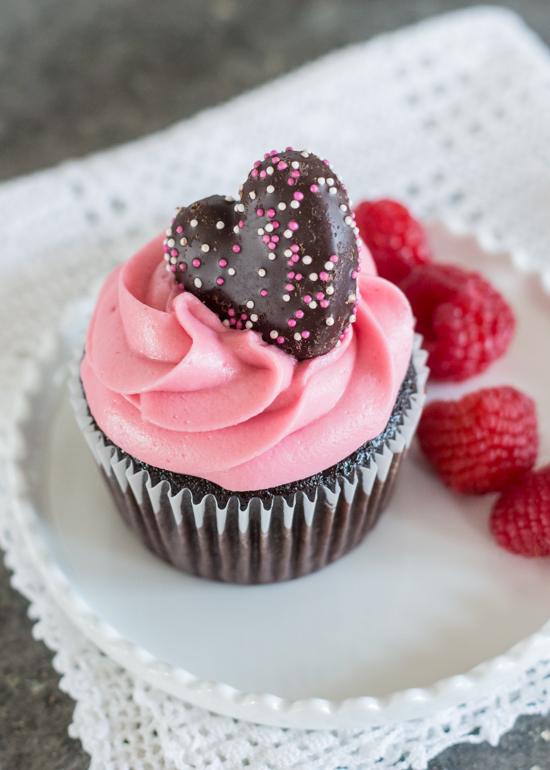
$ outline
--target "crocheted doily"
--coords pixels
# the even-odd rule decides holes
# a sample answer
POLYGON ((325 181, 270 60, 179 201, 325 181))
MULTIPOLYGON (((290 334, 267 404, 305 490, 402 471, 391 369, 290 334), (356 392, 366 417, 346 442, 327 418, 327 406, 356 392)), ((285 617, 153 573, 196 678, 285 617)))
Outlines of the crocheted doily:
MULTIPOLYGON (((42 329, 57 325, 65 306, 117 263, 166 226, 174 207, 215 192, 235 192, 253 160, 269 149, 288 145, 308 147, 331 160, 356 199, 388 195, 406 201, 419 217, 438 217, 455 231, 475 233, 486 250, 509 251, 519 267, 539 270, 550 287, 550 229, 547 224, 550 195, 550 56, 535 36, 512 13, 500 9, 480 8, 452 14, 330 55, 257 90, 145 139, 0 186, 0 450, 7 453, 13 408, 26 359, 33 356, 42 329)), ((30 600, 36 635, 55 651, 54 665, 63 675, 61 686, 77 701, 71 732, 92 756, 92 770, 209 768, 213 770, 316 768, 424 769, 431 757, 458 741, 495 743, 520 714, 546 712, 550 706, 547 684, 550 662, 546 660, 496 692, 426 719, 378 728, 326 731, 306 731, 265 727, 218 716, 172 698, 136 679, 103 655, 67 620, 45 590, 14 525, 3 470, 0 479, 0 532, 15 586, 30 600)))

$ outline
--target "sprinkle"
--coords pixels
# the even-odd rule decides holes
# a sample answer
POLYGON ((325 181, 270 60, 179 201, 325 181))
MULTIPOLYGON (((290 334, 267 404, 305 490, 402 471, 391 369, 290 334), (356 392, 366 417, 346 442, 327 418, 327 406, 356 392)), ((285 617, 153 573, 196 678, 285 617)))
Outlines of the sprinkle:
POLYGON ((329 286, 326 288, 326 292, 328 295, 332 295, 334 292, 334 288, 333 286, 329 286))
POLYGON ((277 155, 276 151, 273 151, 272 155, 275 157, 272 157, 272 162, 276 164, 277 163, 278 163, 280 159, 277 155))
POLYGON ((357 275, 357 271, 353 270, 351 274, 352 279, 356 279, 357 275))
POLYGON ((309 306, 311 309, 315 309, 317 306, 317 302, 314 300, 313 299, 309 305, 309 306))
POLYGON ((236 320, 233 318, 231 318, 230 321, 230 325, 233 326, 236 324, 236 320))
POLYGON ((262 241, 265 243, 269 243, 270 241, 270 236, 266 234, 264 236, 263 234, 262 241))
POLYGON ((259 228, 257 231, 259 235, 263 236, 265 234, 265 230, 263 228, 259 228))
POLYGON ((291 272, 288 273, 288 277, 291 281, 294 278, 295 274, 292 270, 291 272))
POLYGON ((176 272, 176 268, 175 265, 166 265, 166 269, 169 271, 176 272))
POLYGON ((302 280, 303 277, 301 273, 297 273, 296 276, 296 280, 298 281, 302 280))
POLYGON ((171 256, 173 256, 177 257, 178 255, 178 253, 176 249, 172 249, 170 252, 171 256))
POLYGON ((323 292, 318 292, 316 295, 316 299, 319 300, 325 299, 324 298, 324 296, 323 292))
POLYGON ((236 272, 234 268, 230 267, 228 270, 228 274, 232 276, 235 275, 236 272))
POLYGON ((294 335, 294 339, 298 341, 301 340, 302 335, 301 334, 300 332, 296 332, 294 335))
POLYGON ((356 316, 355 314, 351 314, 349 319, 351 323, 354 323, 356 320, 356 316))
POLYGON ((319 276, 322 281, 326 281, 329 277, 329 275, 327 272, 323 271, 319 274, 319 276))
POLYGON ((290 295, 286 294, 284 294, 282 298, 286 302, 290 301, 290 295))
POLYGON ((268 293, 266 289, 263 289, 260 291, 260 295, 263 297, 267 296, 267 292, 268 293))
POLYGON ((276 259, 276 254, 274 252, 270 252, 268 255, 268 258, 272 261, 276 259))
POLYGON ((251 321, 256 322, 258 321, 258 315, 256 314, 251 314, 250 317, 251 321))
POLYGON ((262 208, 258 208, 257 210, 257 214, 260 218, 261 217, 264 215, 264 210, 262 208))
POLYGON ((187 244, 187 239, 186 237, 182 237, 180 241, 180 243, 182 246, 186 246, 187 244))
POLYGON ((254 179, 255 178, 258 176, 258 172, 255 168, 251 173, 251 175, 254 179))
POLYGON ((275 216, 276 212, 273 208, 271 208, 267 210, 267 215, 271 218, 275 216))
POLYGON ((228 315, 230 316, 234 316, 235 314, 235 310, 233 309, 229 309, 228 311, 228 315))
POLYGON ((344 221, 347 225, 351 225, 353 224, 353 220, 352 219, 349 215, 345 217, 344 221))
POLYGON ((218 277, 216 282, 217 282, 218 285, 223 285, 224 283, 224 279, 222 277, 218 277))
POLYGON ((260 268, 258 271, 258 275, 262 277, 264 277, 266 274, 266 270, 264 268, 260 268))
POLYGON ((201 250, 204 252, 208 252, 210 250, 210 246, 207 244, 202 244, 201 246, 201 250))
POLYGON ((298 229, 299 226, 297 222, 293 220, 292 219, 289 223, 289 226, 290 230, 294 231, 298 229))
POLYGON ((298 319, 300 319, 304 317, 304 311, 300 310, 297 310, 295 314, 298 319))
POLYGON ((327 326, 331 326, 334 325, 334 318, 332 317, 328 317, 325 322, 327 326))
POLYGON ((273 228, 277 229, 280 225, 280 223, 276 220, 275 219, 272 223, 273 228))
POLYGON ((312 263, 312 259, 311 256, 305 255, 302 260, 305 265, 308 265, 312 263))
POLYGON ((256 197, 256 192, 254 191, 250 191, 249 194, 249 196, 253 201, 256 197))
POLYGON ((296 326, 296 320, 292 318, 287 321, 288 325, 292 327, 296 326))
POLYGON ((292 177, 297 178, 300 176, 300 172, 296 170, 291 172, 292 177))
POLYGON ((241 320, 247 320, 248 317, 246 313, 242 313, 241 316, 241 320))
POLYGON ((202 283, 201 279, 197 277, 197 278, 194 279, 194 284, 197 288, 201 288, 202 287, 202 283))
POLYGON ((286 203, 282 202, 279 202, 278 205, 278 209, 282 211, 286 209, 286 203))
POLYGON ((240 203, 239 203, 235 205, 235 211, 238 212, 244 212, 245 209, 244 204, 240 203))
POLYGON ((224 326, 228 327, 230 326, 230 322, 229 319, 224 319, 222 323, 223 323, 224 326))
POLYGON ((320 302, 321 307, 324 308, 328 307, 329 303, 329 301, 325 299, 320 302))
POLYGON ((323 185, 325 182, 325 178, 323 177, 319 177, 317 181, 318 181, 319 185, 323 185))
POLYGON ((244 221, 242 220, 240 220, 238 224, 239 228, 244 228, 244 221))
POLYGON ((293 147, 292 146, 288 146, 287 148, 286 146, 286 151, 293 151, 293 147))
POLYGON ((273 237, 272 235, 272 239, 274 242, 278 242, 279 241, 279 237, 278 235, 274 235, 273 237))
POLYGON ((285 289, 288 291, 292 291, 294 288, 294 287, 291 283, 285 285, 285 289))
POLYGON ((219 220, 216 224, 216 228, 221 230, 222 229, 225 227, 225 223, 223 221, 219 220))
POLYGON ((289 229, 288 229, 284 231, 283 235, 287 238, 293 237, 292 236, 292 231, 289 229))
POLYGON ((273 339, 275 339, 278 337, 278 333, 276 330, 272 330, 270 333, 270 337, 273 339))
POLYGON ((294 209, 298 209, 300 206, 299 202, 295 200, 293 200, 290 204, 290 206, 294 209))
POLYGON ((355 227, 354 226, 353 231, 357 236, 359 233, 359 229, 358 227, 355 227))
POLYGON ((296 191, 293 196, 295 200, 299 201, 303 200, 304 196, 302 192, 298 191, 296 191))
POLYGON ((254 162, 254 168, 258 168, 261 164, 261 161, 257 160, 259 161, 254 162))
POLYGON ((165 230, 165 234, 168 236, 172 235, 172 229, 170 227, 165 230))
POLYGON ((270 194, 272 194, 273 193, 275 189, 273 185, 268 185, 266 189, 266 192, 270 194))
POLYGON ((348 297, 347 302, 350 303, 354 302, 356 300, 356 296, 355 293, 350 293, 350 295, 348 297))
POLYGON ((283 170, 287 168, 287 164, 285 162, 281 161, 282 162, 279 162, 277 167, 279 170, 283 170))
POLYGON ((298 169, 299 167, 299 162, 295 161, 293 161, 292 164, 291 163, 293 169, 298 169))
POLYGON ((201 262, 200 259, 196 258, 192 261, 193 266, 198 268, 199 267, 201 266, 201 262))
POLYGON ((318 276, 316 273, 312 273, 309 275, 309 279, 312 281, 316 281, 318 280, 318 276))
POLYGON ((274 169, 273 166, 269 166, 267 169, 267 173, 270 175, 272 175, 274 173, 274 169))
POLYGON ((326 184, 330 186, 334 185, 334 179, 332 178, 327 178, 326 182, 328 183, 326 184))
POLYGON ((309 153, 305 151, 304 150, 301 154, 304 158, 308 158, 309 157, 309 153))
POLYGON ((253 325, 251 321, 247 321, 245 325, 246 328, 248 329, 252 328, 253 325))
MULTIPOLYGON (((274 228, 272 223, 268 223, 267 225, 266 223, 265 230, 268 232, 272 232, 274 228)), ((269 237, 268 241, 272 240, 269 237)))
POLYGON ((303 299, 304 303, 309 304, 312 300, 311 296, 309 295, 305 295, 303 299))
POLYGON ((233 230, 235 234, 238 234, 239 232, 239 226, 237 225, 235 226, 234 226, 233 230))
POLYGON ((293 178, 289 178, 287 181, 287 184, 292 186, 295 183, 293 178))
POLYGON ((310 191, 314 193, 317 193, 319 189, 318 185, 314 184, 313 183, 310 187, 310 191))
POLYGON ((296 244, 294 244, 290 247, 292 252, 297 253, 299 250, 299 246, 296 244))
POLYGON ((296 263, 300 261, 300 259, 298 255, 296 254, 294 254, 291 259, 293 263, 296 263))
POLYGON ((337 188, 335 187, 330 187, 329 189, 329 193, 332 194, 336 194, 337 192, 337 188))
MULTIPOLYGON (((170 263, 175 264, 177 260, 177 258, 175 257, 170 257, 170 263)), ((200 266, 200 261, 199 264, 200 266)))
POLYGON ((264 170, 263 169, 260 173, 260 178, 265 178, 266 176, 266 171, 264 170))
POLYGON ((235 244, 232 248, 233 252, 238 253, 241 251, 241 247, 237 244, 235 244))
POLYGON ((284 342, 284 337, 280 336, 278 337, 277 338, 277 343, 279 344, 283 344, 284 342))
POLYGON ((293 253, 291 249, 289 248, 290 249, 285 249, 284 254, 284 256, 289 257, 291 257, 293 253))
POLYGON ((236 324, 237 329, 241 330, 243 327, 242 321, 238 320, 236 324))
POLYGON ((302 336, 304 339, 308 339, 310 335, 310 332, 306 330, 302 332, 302 336))
POLYGON ((277 244, 272 239, 268 244, 268 248, 273 249, 275 249, 277 244))
POLYGON ((169 238, 171 239, 168 239, 167 244, 171 248, 175 246, 175 241, 173 238, 169 238))
POLYGON ((177 227, 176 230, 177 233, 181 233, 183 232, 183 228, 181 225, 177 227))
POLYGON ((340 208, 344 213, 347 209, 347 206, 344 204, 340 204, 340 208))

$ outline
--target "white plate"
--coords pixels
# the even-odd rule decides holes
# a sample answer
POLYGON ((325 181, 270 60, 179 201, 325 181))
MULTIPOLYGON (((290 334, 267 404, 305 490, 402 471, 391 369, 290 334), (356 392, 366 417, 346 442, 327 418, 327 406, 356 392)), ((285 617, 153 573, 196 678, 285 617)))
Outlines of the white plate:
MULTIPOLYGON (((246 587, 215 583, 182 574, 151 555, 121 522, 71 413, 63 381, 66 363, 78 332, 74 319, 58 344, 42 354, 23 400, 13 477, 19 515, 36 562, 50 590, 79 628, 109 655, 156 686, 193 703, 230 716, 278 726, 314 728, 373 725, 424 716, 487 691, 550 652, 550 623, 537 632, 550 618, 550 561, 515 557, 494 545, 486 522, 493 498, 458 497, 441 486, 414 447, 402 470, 394 498, 373 533, 354 552, 319 573, 286 584, 246 587)), ((550 357, 545 353, 550 335, 550 301, 535 278, 518 273, 505 258, 484 255, 472 239, 458 238, 436 225, 430 233, 439 258, 483 270, 511 301, 518 319, 517 335, 507 356, 483 375, 460 386, 437 386, 430 394, 447 397, 490 384, 514 384, 536 398, 542 436, 541 460, 550 460, 550 357)))

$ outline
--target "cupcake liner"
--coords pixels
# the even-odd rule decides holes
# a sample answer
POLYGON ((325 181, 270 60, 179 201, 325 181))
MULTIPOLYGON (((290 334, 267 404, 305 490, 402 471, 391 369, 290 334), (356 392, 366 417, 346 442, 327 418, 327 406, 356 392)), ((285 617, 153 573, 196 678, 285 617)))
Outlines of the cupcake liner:
POLYGON ((383 451, 374 455, 367 467, 358 466, 350 478, 338 476, 333 489, 320 483, 312 499, 304 491, 297 491, 288 497, 276 496, 266 501, 254 496, 244 507, 236 493, 222 506, 211 493, 195 503, 191 489, 183 489, 173 494, 170 482, 165 479, 154 485, 147 470, 136 468, 132 459, 104 440, 91 415, 83 391, 77 362, 71 367, 70 394, 76 418, 124 520, 151 551, 177 568, 201 577, 242 584, 272 583, 300 577, 318 570, 339 558, 357 546, 374 526, 389 498, 400 465, 412 440, 422 411, 428 370, 425 365, 427 354, 421 348, 421 337, 415 334, 412 361, 416 376, 417 392, 410 397, 410 408, 404 412, 402 424, 397 428, 394 437, 384 444, 383 451))

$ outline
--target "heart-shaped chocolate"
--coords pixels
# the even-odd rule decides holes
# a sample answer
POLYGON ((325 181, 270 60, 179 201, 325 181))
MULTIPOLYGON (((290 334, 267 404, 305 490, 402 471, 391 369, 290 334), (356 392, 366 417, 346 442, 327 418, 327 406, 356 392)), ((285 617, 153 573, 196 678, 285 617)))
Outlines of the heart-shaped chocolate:
POLYGON ((345 189, 327 162, 306 151, 287 149, 280 153, 274 151, 255 163, 240 193, 240 200, 214 195, 179 210, 165 241, 165 256, 178 284, 195 295, 221 318, 224 324, 239 329, 251 329, 260 333, 266 342, 277 345, 300 360, 328 353, 343 337, 354 320, 357 303, 357 275, 360 270, 355 221, 345 189))

